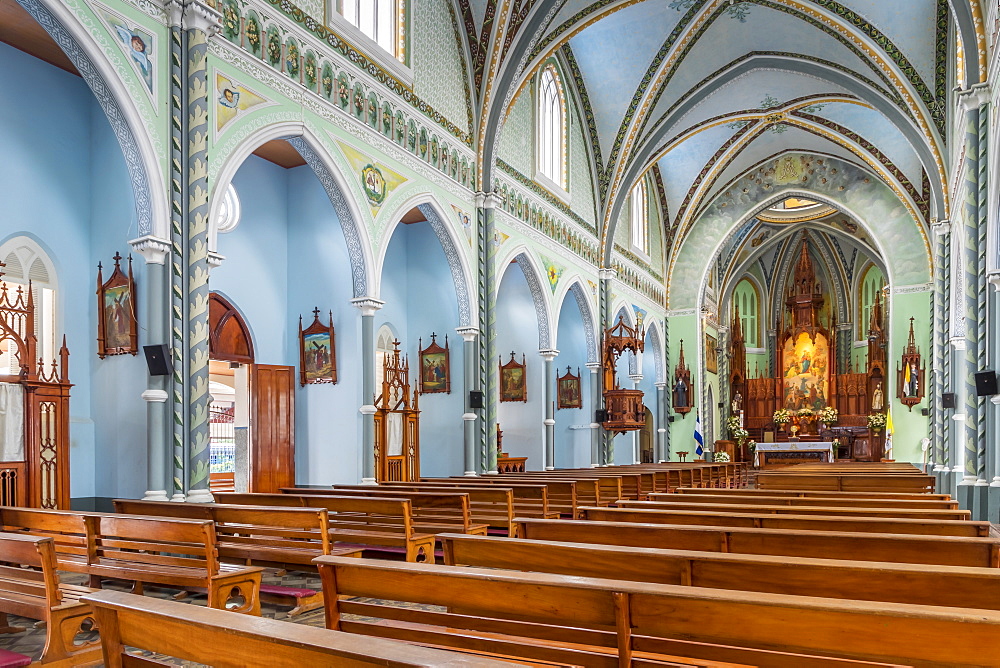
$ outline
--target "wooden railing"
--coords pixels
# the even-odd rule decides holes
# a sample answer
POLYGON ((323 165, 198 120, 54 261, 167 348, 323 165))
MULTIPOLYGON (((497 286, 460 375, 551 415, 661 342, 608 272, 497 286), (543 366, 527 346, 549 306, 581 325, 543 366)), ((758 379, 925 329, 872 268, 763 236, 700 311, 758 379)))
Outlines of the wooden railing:
POLYGON ((25 467, 24 462, 0 462, 0 506, 25 506, 27 498, 25 467))

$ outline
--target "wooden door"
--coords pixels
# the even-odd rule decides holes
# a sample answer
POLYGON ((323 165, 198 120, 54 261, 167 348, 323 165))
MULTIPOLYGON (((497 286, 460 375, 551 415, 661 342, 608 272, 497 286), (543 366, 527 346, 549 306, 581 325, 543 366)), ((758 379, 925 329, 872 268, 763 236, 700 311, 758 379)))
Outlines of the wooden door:
POLYGON ((294 438, 294 394, 296 378, 295 367, 257 364, 252 366, 250 387, 251 399, 251 434, 249 492, 277 493, 281 487, 289 487, 295 485, 294 438))

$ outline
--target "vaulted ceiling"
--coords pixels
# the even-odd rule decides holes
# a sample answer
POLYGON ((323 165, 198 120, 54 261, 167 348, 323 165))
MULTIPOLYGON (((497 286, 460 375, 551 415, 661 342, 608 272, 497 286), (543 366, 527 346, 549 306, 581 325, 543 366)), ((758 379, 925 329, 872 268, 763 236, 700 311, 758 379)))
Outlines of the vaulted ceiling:
POLYGON ((525 90, 541 63, 556 56, 570 75, 590 133, 591 153, 605 246, 632 184, 650 168, 658 169, 667 193, 667 238, 682 239, 698 216, 727 185, 768 159, 789 151, 836 157, 857 165, 888 185, 923 226, 948 215, 945 109, 950 85, 965 88, 979 81, 985 69, 981 9, 974 0, 615 0, 453 0, 464 25, 479 120, 479 143, 484 148, 483 183, 490 186, 491 155, 512 100, 525 90), (952 26, 958 26, 957 43, 964 81, 949 80, 949 52, 954 62, 956 45, 948 45, 952 26))

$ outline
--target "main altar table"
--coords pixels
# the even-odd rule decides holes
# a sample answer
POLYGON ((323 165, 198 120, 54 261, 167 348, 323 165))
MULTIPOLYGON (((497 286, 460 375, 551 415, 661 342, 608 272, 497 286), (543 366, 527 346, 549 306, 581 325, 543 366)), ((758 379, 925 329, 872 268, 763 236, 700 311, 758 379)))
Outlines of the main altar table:
POLYGON ((817 461, 815 457, 811 457, 805 453, 816 453, 822 456, 818 461, 833 462, 835 458, 834 442, 825 442, 787 441, 789 442, 758 443, 754 455, 754 465, 758 467, 762 464, 767 465, 770 454, 777 455, 786 454, 792 456, 788 458, 797 459, 801 458, 803 463, 811 461, 817 461))

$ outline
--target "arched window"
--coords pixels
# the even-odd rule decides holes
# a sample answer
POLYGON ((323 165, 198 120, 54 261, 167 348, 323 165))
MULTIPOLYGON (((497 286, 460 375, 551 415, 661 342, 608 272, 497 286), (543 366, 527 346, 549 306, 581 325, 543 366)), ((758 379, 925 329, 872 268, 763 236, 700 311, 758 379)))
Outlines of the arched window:
POLYGON ((539 77, 538 92, 538 172, 559 187, 565 189, 565 116, 560 84, 554 67, 550 66, 544 69, 539 77))
POLYGON ((649 251, 648 244, 647 197, 646 185, 644 179, 640 180, 632 190, 630 197, 630 218, 631 242, 633 249, 647 256, 649 251))
POLYGON ((339 10, 346 20, 356 27, 399 61, 404 63, 404 13, 399 0, 338 0, 339 10))
POLYGON ((885 286, 886 282, 883 273, 875 265, 870 265, 863 274, 860 287, 858 324, 857 328, 858 336, 857 340, 866 340, 871 320, 871 312, 877 296, 885 286))
POLYGON ((378 331, 376 337, 375 380, 376 381, 375 394, 377 396, 382 392, 382 383, 384 379, 384 364, 387 357, 392 355, 394 348, 393 341, 396 341, 396 336, 389 325, 385 323, 378 331))
POLYGON ((755 287, 748 279, 743 279, 738 283, 734 292, 733 303, 738 306, 745 344, 747 348, 758 348, 760 340, 760 319, 759 315, 760 301, 755 287))
MULTIPOLYGON (((9 291, 15 291, 20 287, 26 290, 30 280, 35 312, 35 335, 37 339, 37 355, 47 363, 54 359, 57 352, 56 296, 57 284, 54 266, 42 248, 29 237, 16 237, 0 246, 0 261, 6 265, 0 269, 3 273, 2 279, 7 285, 9 291)), ((21 362, 17 358, 17 349, 13 341, 5 341, 0 348, 0 374, 18 375, 21 362)), ((38 361, 32 360, 31 365, 38 361)))

